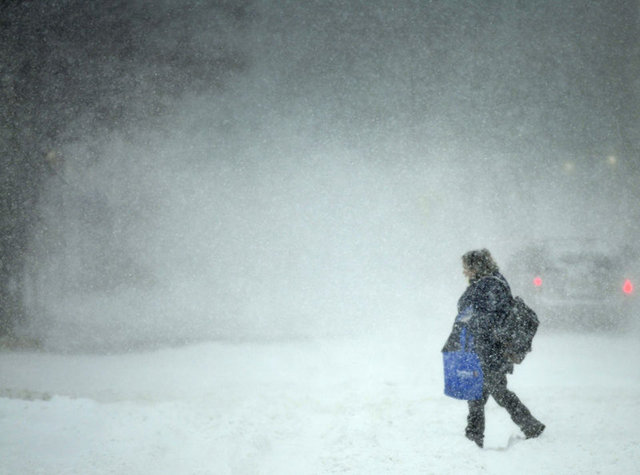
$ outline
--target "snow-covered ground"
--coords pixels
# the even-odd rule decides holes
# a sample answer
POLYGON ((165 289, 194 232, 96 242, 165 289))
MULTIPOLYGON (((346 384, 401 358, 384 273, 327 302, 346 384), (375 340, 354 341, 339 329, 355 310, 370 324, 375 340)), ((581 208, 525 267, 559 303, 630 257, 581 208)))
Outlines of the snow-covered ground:
POLYGON ((0 352, 0 474, 308 474, 341 473, 378 474, 544 473, 555 474, 636 473, 640 462, 640 347, 636 337, 624 336, 539 334, 534 343, 536 348, 510 379, 510 386, 548 427, 540 439, 508 442, 519 431, 492 399, 488 404, 485 449, 481 450, 463 437, 467 404, 443 396, 440 348, 446 334, 417 327, 413 331, 352 338, 263 343, 208 343, 141 353, 110 355, 67 355, 25 352, 0 352))

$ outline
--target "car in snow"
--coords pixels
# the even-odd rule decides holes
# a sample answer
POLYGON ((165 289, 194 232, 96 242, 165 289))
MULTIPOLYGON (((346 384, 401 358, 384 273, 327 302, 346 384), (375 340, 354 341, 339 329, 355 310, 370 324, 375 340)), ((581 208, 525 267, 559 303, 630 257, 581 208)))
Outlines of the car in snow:
POLYGON ((640 284, 639 252, 629 247, 611 247, 593 239, 548 239, 527 246, 514 253, 505 266, 505 274, 510 281, 514 295, 520 295, 537 313, 543 326, 582 329, 625 329, 638 317, 636 285, 640 284))

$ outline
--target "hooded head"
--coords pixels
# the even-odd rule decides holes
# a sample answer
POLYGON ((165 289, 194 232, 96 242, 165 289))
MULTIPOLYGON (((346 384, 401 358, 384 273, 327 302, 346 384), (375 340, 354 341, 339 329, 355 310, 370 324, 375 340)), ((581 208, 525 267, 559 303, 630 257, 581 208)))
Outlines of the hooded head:
POLYGON ((499 269, 490 253, 487 249, 481 249, 479 250, 473 250, 466 253, 462 256, 462 262, 464 271, 470 281, 476 280, 491 274, 499 270, 499 269))

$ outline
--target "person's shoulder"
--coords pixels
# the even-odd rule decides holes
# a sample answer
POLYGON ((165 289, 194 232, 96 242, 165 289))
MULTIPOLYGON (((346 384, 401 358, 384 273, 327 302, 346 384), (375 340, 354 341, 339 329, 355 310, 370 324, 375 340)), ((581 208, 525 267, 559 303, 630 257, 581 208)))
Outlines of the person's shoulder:
POLYGON ((500 271, 497 271, 492 274, 492 276, 493 276, 502 282, 508 285, 508 282, 506 278, 500 271))
POLYGON ((511 289, 509 284, 506 278, 498 271, 491 275, 495 278, 491 279, 496 283, 496 288, 499 288, 503 293, 511 295, 511 289))
POLYGON ((499 271, 495 271, 481 279, 483 285, 487 288, 504 288, 509 289, 510 287, 506 279, 499 271))

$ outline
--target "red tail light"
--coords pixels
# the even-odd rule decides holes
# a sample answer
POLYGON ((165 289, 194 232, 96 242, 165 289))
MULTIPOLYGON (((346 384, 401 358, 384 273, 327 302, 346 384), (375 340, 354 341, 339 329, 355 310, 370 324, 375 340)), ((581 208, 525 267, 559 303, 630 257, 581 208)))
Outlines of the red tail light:
POLYGON ((623 285, 623 292, 626 294, 631 294, 633 291, 633 285, 629 279, 626 279, 623 285))
POLYGON ((542 285, 542 278, 538 276, 534 278, 533 281, 534 286, 539 287, 542 285))

